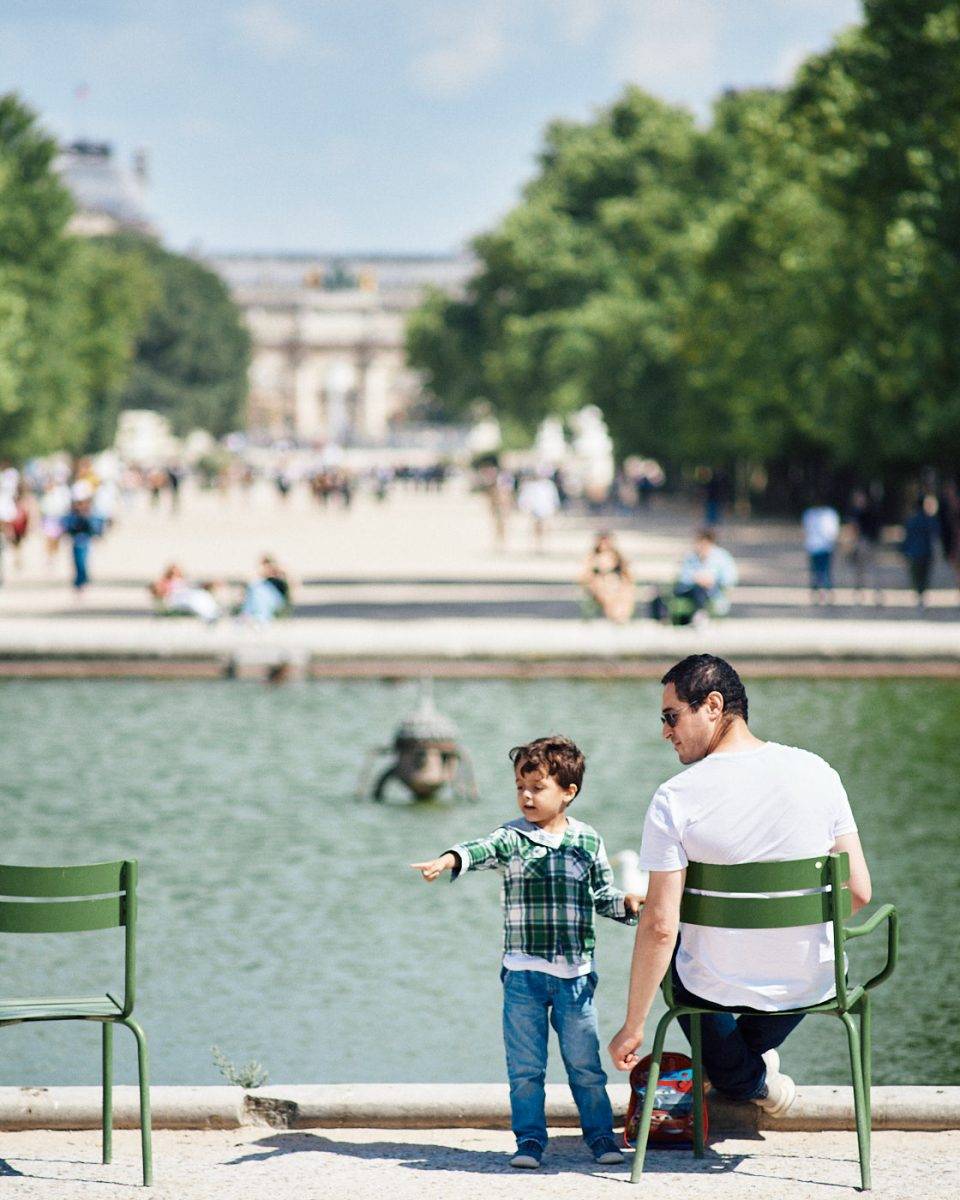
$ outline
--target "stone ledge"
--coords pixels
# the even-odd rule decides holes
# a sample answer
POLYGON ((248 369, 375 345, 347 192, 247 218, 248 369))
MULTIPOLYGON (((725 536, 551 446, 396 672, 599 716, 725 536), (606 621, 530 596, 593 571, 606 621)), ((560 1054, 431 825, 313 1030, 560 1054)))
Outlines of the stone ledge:
MULTIPOLYGON (((173 1129, 209 1129, 259 1125, 282 1128, 509 1128, 508 1089, 504 1084, 335 1084, 327 1085, 276 1085, 248 1091, 228 1086, 154 1086, 151 1092, 154 1127, 173 1129)), ((771 1121, 753 1105, 728 1103, 710 1096, 710 1125, 713 1132, 748 1135, 767 1128, 785 1131, 845 1130, 854 1128, 851 1087, 799 1086, 796 1101, 785 1119, 771 1121)), ((101 1118, 100 1090, 96 1087, 1 1087, 0 1092, 0 1129, 85 1129, 99 1127, 101 1118)), ((937 1131, 960 1128, 960 1086, 907 1086, 873 1088, 873 1128, 877 1130, 937 1131)), ((566 1085, 547 1084, 547 1123, 558 1127, 578 1125, 576 1110, 566 1085)), ((117 1085, 114 1092, 115 1127, 132 1128, 139 1124, 137 1088, 117 1085)), ((608 1088, 615 1113, 624 1114, 629 1096, 627 1084, 617 1083, 608 1088)))
MULTIPOLYGON (((101 1090, 95 1086, 72 1087, 0 1087, 0 1129, 9 1130, 35 1129, 70 1130, 99 1127, 101 1122, 101 1090)), ((151 1090, 152 1121, 156 1128, 183 1129, 212 1129, 235 1128, 248 1122, 245 1112, 243 1091, 240 1087, 218 1086, 153 1086, 151 1090)), ((114 1086, 114 1127, 119 1128, 139 1128, 139 1091, 135 1086, 114 1086)))

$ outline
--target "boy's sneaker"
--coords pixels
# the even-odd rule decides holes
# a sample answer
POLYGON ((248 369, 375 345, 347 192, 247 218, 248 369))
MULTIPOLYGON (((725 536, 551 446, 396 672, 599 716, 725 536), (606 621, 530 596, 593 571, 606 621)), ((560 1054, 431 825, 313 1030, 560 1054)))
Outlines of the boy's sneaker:
POLYGON ((776 1118, 785 1114, 792 1104, 796 1095, 796 1085, 792 1078, 780 1071, 780 1058, 776 1050, 769 1050, 762 1055, 766 1068, 766 1078, 763 1090, 753 1101, 772 1117, 776 1118))
POLYGON ((601 1165, 613 1165, 623 1163, 625 1160, 613 1137, 601 1137, 591 1147, 595 1162, 601 1165))
POLYGON ((518 1143, 516 1154, 510 1159, 509 1166, 520 1169, 537 1169, 541 1164, 543 1149, 535 1140, 523 1140, 518 1143))

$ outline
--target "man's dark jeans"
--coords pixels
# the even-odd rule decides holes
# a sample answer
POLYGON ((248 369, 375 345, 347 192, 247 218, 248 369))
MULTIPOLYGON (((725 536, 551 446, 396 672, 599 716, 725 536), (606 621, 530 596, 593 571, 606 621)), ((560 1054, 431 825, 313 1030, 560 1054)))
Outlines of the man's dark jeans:
MULTIPOLYGON (((733 1099, 746 1100, 755 1098, 762 1093, 766 1077, 766 1068, 761 1056, 765 1051, 778 1047, 804 1017, 800 1015, 757 1014, 751 1013, 738 1016, 727 1012, 703 1013, 701 1017, 703 1066, 707 1077, 716 1090, 733 1099)), ((675 1004, 708 1007, 711 1003, 689 992, 680 981, 674 963, 672 970, 675 1004)), ((690 1016, 680 1016, 679 1021, 689 1040, 690 1034, 690 1016)))

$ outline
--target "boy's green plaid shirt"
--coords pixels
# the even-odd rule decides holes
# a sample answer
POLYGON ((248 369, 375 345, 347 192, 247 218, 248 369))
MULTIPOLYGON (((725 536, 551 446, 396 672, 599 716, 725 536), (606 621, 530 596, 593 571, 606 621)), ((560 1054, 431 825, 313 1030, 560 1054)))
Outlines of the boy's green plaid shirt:
POLYGON ((502 872, 502 902, 504 917, 504 954, 520 953, 546 959, 564 958, 575 964, 591 960, 595 944, 595 912, 630 925, 636 923, 636 917, 626 914, 624 894, 616 885, 600 834, 587 825, 570 817, 559 847, 550 836, 522 817, 496 828, 489 836, 455 845, 449 850, 459 858, 462 867, 453 871, 454 880, 465 870, 498 869, 502 872))

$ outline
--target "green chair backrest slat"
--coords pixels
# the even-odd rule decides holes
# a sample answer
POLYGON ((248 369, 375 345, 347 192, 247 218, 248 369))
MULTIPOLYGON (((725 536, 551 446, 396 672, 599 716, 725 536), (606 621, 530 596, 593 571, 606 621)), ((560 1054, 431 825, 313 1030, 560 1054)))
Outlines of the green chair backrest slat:
POLYGON ((0 933, 59 933, 97 930, 120 927, 126 923, 125 897, 119 895, 105 898, 58 901, 42 901, 32 902, 0 901, 0 933))
POLYGON ((15 896, 49 898, 100 895, 124 890, 123 861, 116 861, 83 866, 45 867, 0 865, 0 896, 15 896))
MULTIPOLYGON (((833 897, 831 891, 798 896, 751 897, 707 896, 685 891, 681 901, 680 920, 688 924, 737 929, 758 929, 783 928, 829 922, 833 917, 833 897)), ((850 892, 845 888, 841 893, 842 917, 850 916, 851 911, 850 892)))
MULTIPOLYGON (((750 893, 781 892, 830 886, 830 854, 825 854, 815 858, 778 862, 766 862, 730 865, 722 865, 690 862, 688 866, 685 887, 715 892, 750 893)), ((839 854, 841 879, 845 882, 849 879, 849 854, 839 854)))

